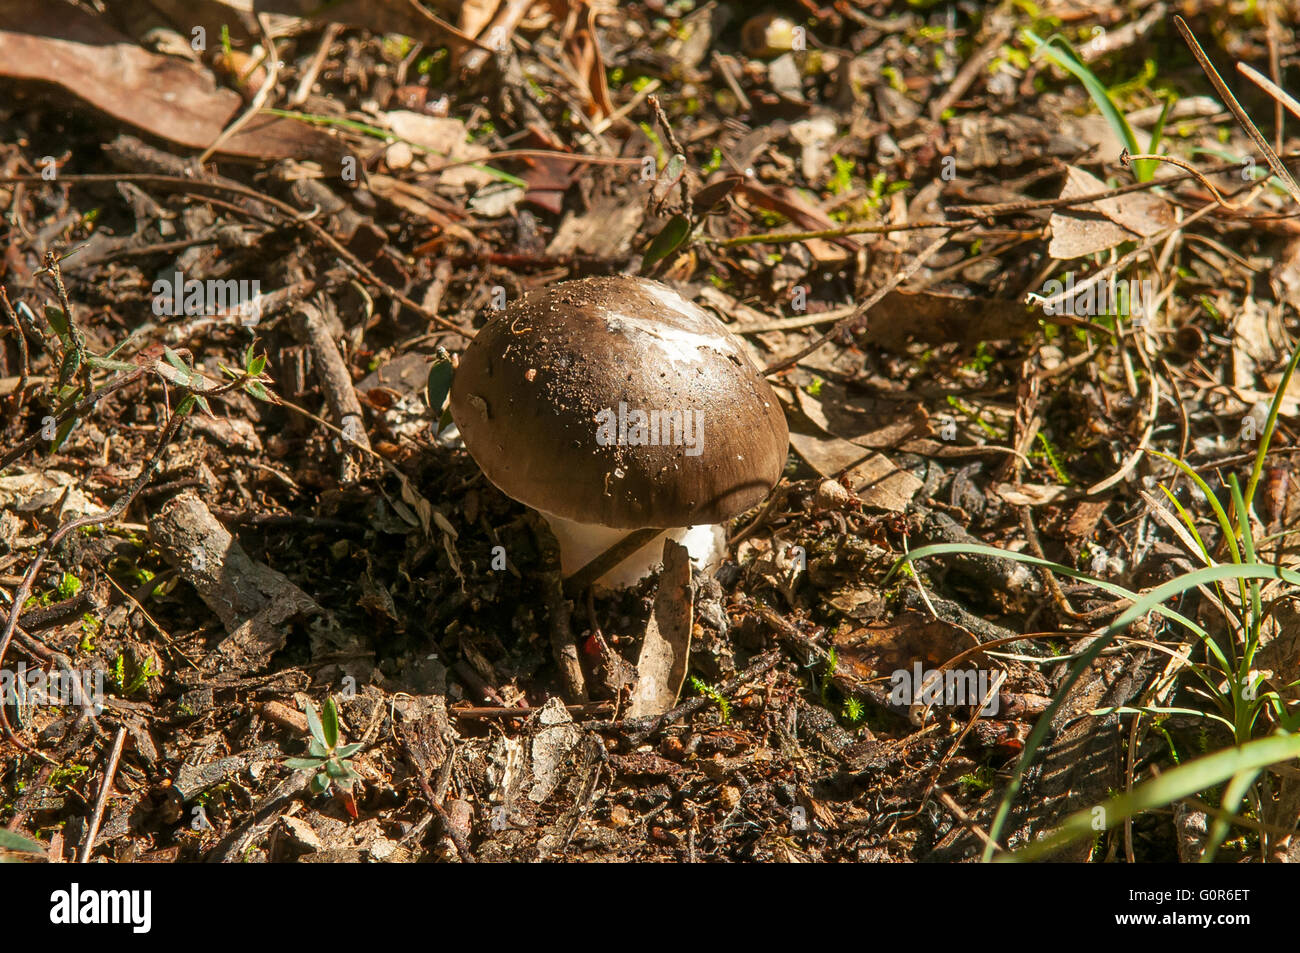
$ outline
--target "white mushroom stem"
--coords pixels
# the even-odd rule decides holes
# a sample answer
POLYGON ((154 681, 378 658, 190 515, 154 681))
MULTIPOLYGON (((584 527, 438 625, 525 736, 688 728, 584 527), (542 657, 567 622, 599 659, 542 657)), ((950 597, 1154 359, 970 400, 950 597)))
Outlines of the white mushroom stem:
MULTIPOLYGON (((632 587, 649 575, 662 561, 664 538, 671 538, 686 547, 693 565, 701 571, 708 571, 720 564, 726 553, 726 538, 723 526, 716 524, 703 524, 695 526, 667 529, 594 582, 596 589, 604 591, 632 587)), ((567 577, 582 568, 634 530, 579 523, 542 512, 559 544, 562 574, 567 577)))

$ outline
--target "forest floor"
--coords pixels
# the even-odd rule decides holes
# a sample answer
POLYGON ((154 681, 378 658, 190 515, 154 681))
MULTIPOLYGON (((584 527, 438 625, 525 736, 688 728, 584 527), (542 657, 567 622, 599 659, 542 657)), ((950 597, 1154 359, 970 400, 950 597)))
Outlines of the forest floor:
POLYGON ((116 3, 11 0, 0 12, 0 689, 0 856, 137 861, 967 861, 1034 846, 1077 861, 1280 860, 1297 853, 1300 618, 1290 536, 1300 510, 1293 350, 1300 293, 1300 191, 1283 162, 1297 147, 1285 77, 1299 55, 1294 4, 1210 2, 876 3, 515 0, 416 6, 346 0, 314 20, 292 3, 116 3), (487 481, 461 444, 439 427, 448 365, 492 314, 528 290, 580 276, 639 273, 664 281, 728 323, 776 388, 791 428, 791 456, 773 495, 730 525, 729 559, 715 574, 609 595, 562 590, 543 523, 487 481), (627 716, 648 638, 675 656, 685 680, 656 716, 627 716), (583 685, 577 698, 556 664, 556 646, 577 647, 583 685), (933 676, 954 694, 926 697, 933 676))

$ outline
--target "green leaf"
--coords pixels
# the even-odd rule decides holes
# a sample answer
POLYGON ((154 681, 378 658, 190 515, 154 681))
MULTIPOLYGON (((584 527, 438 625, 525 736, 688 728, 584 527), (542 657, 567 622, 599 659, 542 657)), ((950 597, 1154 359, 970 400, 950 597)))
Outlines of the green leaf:
POLYGON ((292 757, 284 760, 283 764, 292 770, 311 769, 319 768, 328 758, 314 758, 292 757))
POLYGON ((644 254, 640 273, 645 274, 658 262, 677 251, 687 240, 691 232, 691 224, 685 216, 679 213, 673 216, 650 242, 644 254))
POLYGON ((44 852, 45 848, 42 844, 10 831, 0 828, 0 849, 6 850, 40 854, 44 852))
POLYGON ((263 384, 259 381, 248 381, 244 386, 244 390, 253 397, 261 401, 270 403, 271 399, 263 384))
POLYGON ((667 199, 668 195, 681 179, 686 167, 686 157, 679 153, 671 156, 659 174, 651 193, 651 200, 656 208, 667 199))
POLYGON ((310 736, 318 742, 321 746, 327 750, 332 747, 327 741, 322 725, 321 720, 313 703, 307 700, 305 713, 308 725, 310 736))
POLYGON ((66 351, 60 365, 58 381, 58 386, 62 387, 72 380, 82 364, 83 352, 74 347, 66 351))
POLYGON ((70 345, 70 326, 67 316, 62 309, 52 305, 46 305, 44 311, 47 321, 65 347, 70 345))
POLYGON ((267 362, 267 356, 264 354, 256 357, 251 362, 246 364, 247 371, 250 376, 256 376, 261 374, 265 367, 267 362))
POLYGON ((167 362, 179 371, 186 377, 191 373, 191 369, 184 362, 178 353, 169 347, 165 347, 164 352, 164 357, 167 362))
POLYGON ((1171 769, 1129 792, 1098 805, 1102 813, 1096 813, 1096 808, 1083 810, 1071 816, 1053 834, 1009 855, 1003 855, 999 860, 1018 861, 1033 860, 1051 853, 1066 844, 1096 835, 1095 820, 1100 817, 1108 830, 1130 818, 1147 811, 1163 807, 1223 782, 1241 773, 1259 770, 1300 756, 1300 735, 1278 734, 1252 741, 1239 747, 1230 747, 1171 769))
POLYGON ((313 777, 310 786, 313 793, 322 794, 329 788, 330 783, 330 779, 327 774, 322 771, 313 777))
POLYGON ((52 454, 58 451, 81 418, 71 417, 62 422, 59 426, 56 432, 55 438, 52 442, 49 452, 52 454))
POLYGON ((118 372, 124 371, 128 372, 137 370, 137 365, 127 362, 114 360, 107 356, 99 356, 91 354, 85 354, 84 359, 89 366, 95 369, 118 372))
POLYGON ((327 698, 324 706, 321 720, 324 734, 324 739, 328 748, 332 751, 336 748, 339 736, 338 711, 332 696, 327 698))
POLYGON ((341 758, 347 758, 359 751, 363 746, 363 742, 356 742, 342 746, 337 749, 336 754, 341 758))
MULTIPOLYGON (((1034 55, 1042 55, 1056 65, 1075 76, 1082 84, 1103 116, 1131 154, 1141 153, 1134 133, 1126 118, 1117 108, 1108 91, 1087 66, 1064 37, 1056 34, 1043 41, 1032 30, 1024 29, 1021 36, 1033 50, 1034 55)), ((1133 163, 1135 176, 1140 183, 1149 181, 1155 176, 1155 160, 1138 160, 1133 163)))

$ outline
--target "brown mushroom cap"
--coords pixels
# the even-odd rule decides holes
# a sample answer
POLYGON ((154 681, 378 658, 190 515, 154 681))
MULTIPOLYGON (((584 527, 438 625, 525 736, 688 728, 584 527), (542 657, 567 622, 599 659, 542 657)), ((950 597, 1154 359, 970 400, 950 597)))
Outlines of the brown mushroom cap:
POLYGON ((663 284, 644 278, 600 277, 565 282, 529 293, 483 326, 463 354, 451 388, 450 410, 466 446, 489 480, 506 494, 538 510, 581 523, 631 529, 719 523, 761 502, 781 475, 788 451, 788 429, 778 400, 741 345, 720 321, 663 284), (702 438, 695 456, 681 439, 663 446, 608 443, 610 416, 617 418, 622 403, 633 422, 632 411, 660 411, 660 436, 670 437, 661 414, 679 411, 683 425, 693 420, 702 438))

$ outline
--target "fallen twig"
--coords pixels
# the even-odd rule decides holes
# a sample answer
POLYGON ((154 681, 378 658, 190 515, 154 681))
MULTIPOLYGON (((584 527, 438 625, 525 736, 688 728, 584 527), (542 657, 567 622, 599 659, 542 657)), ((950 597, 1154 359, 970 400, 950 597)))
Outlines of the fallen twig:
POLYGON ((112 790, 126 735, 126 727, 119 727, 113 745, 106 762, 100 789, 86 835, 77 856, 77 863, 87 863, 93 850, 108 799, 112 790))

